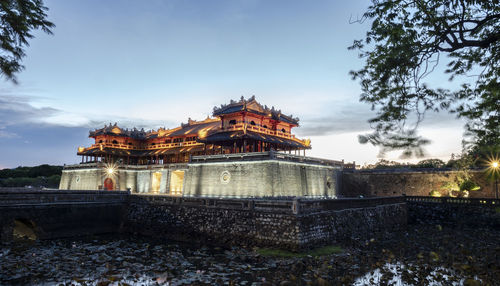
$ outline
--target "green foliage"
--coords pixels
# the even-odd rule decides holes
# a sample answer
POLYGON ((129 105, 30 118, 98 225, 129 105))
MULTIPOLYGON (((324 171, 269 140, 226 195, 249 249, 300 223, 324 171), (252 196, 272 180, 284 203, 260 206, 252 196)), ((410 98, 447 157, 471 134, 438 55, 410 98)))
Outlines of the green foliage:
POLYGON ((62 166, 53 166, 45 164, 40 166, 30 167, 19 167, 12 169, 4 169, 0 170, 0 187, 22 187, 26 186, 43 187, 47 187, 58 188, 63 168, 62 166))
POLYGON ((476 191, 480 190, 480 186, 476 183, 470 180, 466 180, 462 182, 459 187, 460 191, 476 191))
POLYGON ((430 196, 435 197, 441 197, 442 195, 440 191, 436 190, 432 190, 429 194, 430 196))
POLYGON ((425 159, 427 160, 423 160, 417 163, 416 166, 418 168, 442 168, 446 165, 445 164, 442 160, 438 159, 425 159))
POLYGON ((28 40, 34 37, 31 31, 39 29, 49 34, 53 33, 49 30, 54 27, 54 24, 48 21, 46 13, 47 9, 44 5, 42 0, 2 0, 0 3, 0 76, 2 75, 16 84, 16 79, 15 74, 21 71, 24 67, 20 62, 25 55, 24 48, 29 46, 28 40))
POLYGON ((370 143, 380 147, 381 153, 395 149, 403 150, 403 156, 420 156, 424 154, 422 147, 430 142, 417 135, 417 129, 426 112, 443 110, 454 113, 468 120, 466 126, 471 143, 476 146, 500 146, 500 84, 498 79, 500 75, 500 6, 498 0, 488 1, 466 0, 461 1, 415 0, 411 1, 395 0, 374 1, 360 21, 371 20, 372 24, 364 39, 355 41, 349 49, 359 50, 359 56, 365 60, 365 66, 360 70, 351 72, 353 79, 360 80, 363 93, 360 98, 362 102, 370 103, 377 112, 376 117, 370 120, 375 130, 372 134, 360 136, 360 143, 370 143), (425 80, 438 66, 443 55, 447 56, 447 67, 445 71, 451 80, 461 79, 461 88, 453 91, 442 88, 431 88, 425 80))
POLYGON ((415 164, 407 163, 402 163, 394 161, 384 160, 386 159, 380 159, 378 162, 373 165, 370 165, 365 168, 372 169, 396 169, 403 168, 407 169, 424 168, 442 168, 446 166, 444 162, 442 160, 438 159, 429 159, 423 160, 415 164))
POLYGON ((341 247, 331 245, 333 246, 327 246, 314 249, 304 252, 293 252, 285 250, 266 248, 260 248, 256 250, 260 255, 270 257, 288 257, 286 258, 295 257, 299 257, 313 256, 313 257, 333 254, 340 253, 343 251, 341 247))
POLYGON ((61 166, 54 166, 45 164, 33 167, 19 167, 12 169, 0 169, 0 178, 8 178, 29 177, 33 178, 41 176, 48 177, 54 175, 61 175, 63 167, 61 166))

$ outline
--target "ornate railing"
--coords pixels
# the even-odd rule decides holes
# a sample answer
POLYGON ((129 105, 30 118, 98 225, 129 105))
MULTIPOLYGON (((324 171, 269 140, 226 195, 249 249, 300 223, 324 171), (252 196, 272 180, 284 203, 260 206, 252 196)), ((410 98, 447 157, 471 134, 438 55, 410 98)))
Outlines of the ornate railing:
POLYGON ((277 130, 273 130, 256 125, 252 125, 247 123, 237 123, 237 124, 226 126, 217 132, 234 131, 249 130, 254 131, 268 135, 270 135, 288 139, 298 142, 302 144, 306 144, 306 140, 299 139, 295 137, 295 135, 277 130))
MULTIPOLYGON (((120 164, 116 163, 115 168, 119 169, 136 170, 148 170, 160 168, 164 168, 169 166, 174 167, 180 169, 187 169, 187 163, 183 162, 178 163, 172 163, 158 164, 138 165, 134 165, 120 164)), ((74 169, 91 168, 99 168, 104 169, 108 167, 107 163, 101 162, 92 162, 90 163, 82 163, 69 165, 65 165, 63 171, 68 170, 74 169)))
POLYGON ((123 144, 105 143, 101 143, 93 144, 89 147, 81 149, 78 149, 79 152, 83 152, 92 149, 101 148, 117 148, 127 150, 151 150, 167 148, 183 147, 199 145, 204 145, 196 141, 186 141, 188 142, 165 143, 158 143, 154 145, 142 146, 136 146, 123 144))

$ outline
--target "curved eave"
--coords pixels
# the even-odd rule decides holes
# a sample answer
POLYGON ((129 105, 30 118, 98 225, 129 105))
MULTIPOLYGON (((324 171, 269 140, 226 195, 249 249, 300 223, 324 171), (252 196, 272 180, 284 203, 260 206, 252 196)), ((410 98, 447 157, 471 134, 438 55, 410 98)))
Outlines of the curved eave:
POLYGON ((222 143, 219 145, 231 145, 231 141, 246 139, 251 139, 261 141, 268 143, 283 145, 296 148, 306 149, 310 149, 311 147, 297 141, 270 135, 264 134, 248 131, 245 133, 242 131, 230 131, 228 132, 220 132, 214 133, 210 135, 205 138, 199 138, 198 141, 203 143, 210 144, 217 142, 222 143), (223 144, 224 141, 227 144, 223 144))

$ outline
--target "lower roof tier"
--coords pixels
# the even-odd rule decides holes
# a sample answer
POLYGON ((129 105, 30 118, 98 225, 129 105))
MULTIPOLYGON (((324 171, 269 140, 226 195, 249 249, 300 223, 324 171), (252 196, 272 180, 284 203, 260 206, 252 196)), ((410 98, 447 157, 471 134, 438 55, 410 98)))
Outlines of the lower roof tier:
POLYGON ((222 145, 229 146, 233 145, 236 140, 248 140, 259 141, 274 144, 285 147, 299 149, 310 149, 310 146, 303 141, 298 139, 294 140, 260 133, 249 131, 245 131, 240 130, 236 131, 219 132, 214 133, 204 138, 199 138, 198 141, 208 144, 222 145))
POLYGON ((205 147, 202 145, 196 145, 194 146, 178 147, 170 148, 166 148, 150 150, 130 150, 114 148, 97 148, 85 149, 84 151, 76 153, 79 155, 92 156, 110 155, 122 157, 142 157, 164 155, 168 155, 184 153, 200 152, 205 150, 205 147))

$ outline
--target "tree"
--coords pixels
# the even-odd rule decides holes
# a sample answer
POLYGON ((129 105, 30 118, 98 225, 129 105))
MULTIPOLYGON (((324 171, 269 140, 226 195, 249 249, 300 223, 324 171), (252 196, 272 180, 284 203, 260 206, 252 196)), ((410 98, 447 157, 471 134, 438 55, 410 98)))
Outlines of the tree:
POLYGON ((420 161, 415 165, 415 168, 443 168, 445 164, 442 160, 438 159, 428 159, 420 161))
POLYGON ((357 71, 351 71, 352 78, 360 81, 363 93, 359 99, 363 102, 370 103, 377 112, 376 116, 370 120, 375 132, 359 137, 361 143, 369 143, 381 147, 381 152, 398 149, 404 149, 403 156, 423 155, 422 146, 430 142, 417 134, 417 128, 428 111, 447 111, 467 119, 466 134, 473 144, 477 146, 500 145, 500 6, 497 0, 374 0, 372 4, 359 21, 371 20, 372 24, 364 39, 355 41, 349 49, 359 50, 359 56, 365 60, 365 66, 357 71), (458 82, 460 87, 456 90, 449 90, 442 87, 432 87, 426 81, 431 73, 436 72, 443 55, 447 56, 445 74, 449 76, 450 81, 458 82))
POLYGON ((48 8, 44 6, 42 0, 0 0, 0 76, 4 76, 8 80, 17 83, 15 74, 21 71, 25 67, 20 63, 25 54, 24 48, 29 45, 28 40, 34 37, 31 31, 40 29, 48 34, 52 34, 50 29, 54 27, 54 24, 47 20, 46 12, 48 8))

